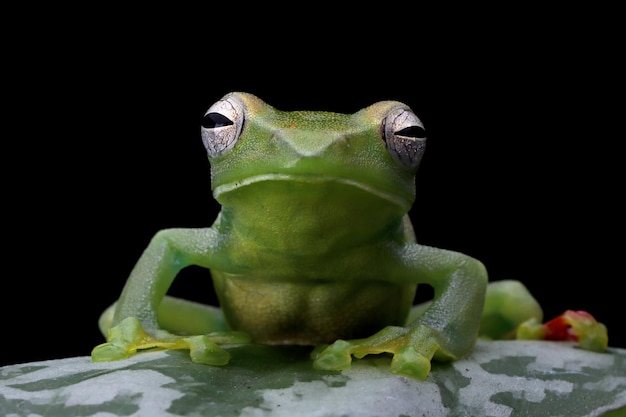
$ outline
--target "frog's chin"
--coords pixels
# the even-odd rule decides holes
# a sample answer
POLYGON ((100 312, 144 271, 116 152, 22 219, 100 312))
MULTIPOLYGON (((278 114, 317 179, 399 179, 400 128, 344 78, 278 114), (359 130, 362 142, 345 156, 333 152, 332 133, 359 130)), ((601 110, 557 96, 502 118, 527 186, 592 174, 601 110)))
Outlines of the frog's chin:
POLYGON ((216 186, 213 191, 214 196, 219 202, 221 196, 248 186, 263 182, 272 181, 289 181, 303 183, 308 183, 312 185, 332 183, 354 187, 372 195, 404 208, 413 202, 407 202, 405 198, 392 193, 383 191, 370 185, 355 180, 338 177, 326 176, 304 175, 274 174, 263 174, 216 186))

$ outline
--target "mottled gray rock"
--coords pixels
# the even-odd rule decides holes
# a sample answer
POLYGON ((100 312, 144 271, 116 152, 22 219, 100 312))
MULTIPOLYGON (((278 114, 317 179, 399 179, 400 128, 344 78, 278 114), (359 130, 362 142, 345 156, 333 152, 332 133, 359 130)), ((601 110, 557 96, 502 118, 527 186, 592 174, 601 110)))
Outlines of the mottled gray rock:
POLYGON ((229 347, 233 359, 227 367, 213 367, 191 363, 186 352, 179 351, 142 353, 127 360, 93 364, 88 356, 0 367, 0 415, 8 417, 17 416, 95 416, 99 417, 126 416, 168 417, 173 416, 385 416, 478 416, 482 417, 549 416, 577 417, 582 416, 626 416, 626 349, 610 349, 605 354, 584 351, 569 343, 526 341, 480 341, 470 357, 448 364, 435 364, 428 379, 421 381, 391 374, 389 370, 390 357, 382 355, 355 360, 351 370, 338 372, 317 371, 312 368, 308 349, 302 348, 246 345, 229 347))

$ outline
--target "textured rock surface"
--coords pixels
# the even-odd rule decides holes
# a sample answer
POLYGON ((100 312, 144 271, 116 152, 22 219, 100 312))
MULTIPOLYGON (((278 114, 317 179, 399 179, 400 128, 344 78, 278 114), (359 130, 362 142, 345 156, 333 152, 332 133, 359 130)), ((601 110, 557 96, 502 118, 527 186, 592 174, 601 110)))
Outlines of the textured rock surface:
POLYGON ((0 416, 99 416, 311 416, 504 416, 568 416, 626 416, 626 349, 612 349, 602 354, 584 351, 568 343, 507 341, 503 342, 479 342, 471 357, 449 364, 435 364, 427 380, 420 381, 391 374, 389 370, 390 357, 381 355, 355 360, 351 370, 339 372, 323 372, 312 369, 308 348, 249 346, 230 347, 231 363, 225 367, 211 367, 192 363, 184 351, 142 353, 127 360, 107 363, 91 363, 89 356, 0 367, 0 416))

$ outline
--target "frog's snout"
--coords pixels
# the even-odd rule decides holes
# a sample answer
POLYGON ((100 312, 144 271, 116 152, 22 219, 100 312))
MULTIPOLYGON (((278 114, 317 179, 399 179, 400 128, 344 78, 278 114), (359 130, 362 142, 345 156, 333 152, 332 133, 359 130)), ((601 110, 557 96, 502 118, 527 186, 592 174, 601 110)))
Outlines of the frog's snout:
POLYGON ((315 157, 322 154, 332 145, 340 144, 346 142, 345 134, 338 133, 332 134, 325 132, 298 131, 290 130, 287 132, 282 130, 275 133, 275 137, 282 142, 287 145, 301 157, 315 157))

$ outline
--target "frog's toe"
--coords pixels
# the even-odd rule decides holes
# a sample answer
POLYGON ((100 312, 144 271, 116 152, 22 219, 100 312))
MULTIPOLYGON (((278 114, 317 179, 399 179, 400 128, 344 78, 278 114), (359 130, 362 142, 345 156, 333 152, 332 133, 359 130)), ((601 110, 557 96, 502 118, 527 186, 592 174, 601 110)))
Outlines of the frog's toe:
POLYGON ((429 373, 431 368, 431 361, 411 346, 410 346, 399 349, 394 355, 391 364, 391 371, 394 373, 420 379, 425 379, 429 373))
POLYGON ((193 362, 209 365, 220 366, 225 365, 230 361, 230 356, 228 352, 213 342, 206 336, 202 335, 198 336, 186 337, 182 340, 184 340, 190 350, 190 356, 193 362))
POLYGON ((442 350, 439 343, 437 333, 433 330, 426 326, 417 326, 413 328, 406 328, 394 326, 389 326, 367 338, 346 341, 339 340, 324 349, 314 360, 314 368, 328 370, 344 370, 349 369, 352 357, 359 359, 371 354, 389 353, 394 355, 391 364, 391 372, 419 379, 425 379, 431 371, 431 361, 437 352, 439 354, 438 358, 447 360, 454 358, 442 350))
POLYGON ((104 343, 97 346, 92 350, 91 355, 93 362, 102 362, 118 360, 128 358, 130 355, 129 349, 127 347, 119 345, 112 343, 104 343))
POLYGON ((249 341, 249 337, 245 334, 240 332, 218 332, 207 335, 202 335, 183 337, 170 334, 164 331, 160 331, 157 337, 151 336, 145 332, 139 320, 134 317, 127 317, 107 332, 107 342, 95 347, 91 354, 93 362, 100 362, 124 359, 129 357, 138 351, 154 349, 189 349, 192 361, 203 364, 212 365, 224 365, 228 363, 230 358, 229 353, 218 345, 222 343, 245 343, 249 341))
POLYGON ((349 342, 342 340, 338 340, 327 347, 317 355, 312 365, 317 369, 324 370, 346 370, 350 368, 352 360, 351 353, 351 345, 349 342))
POLYGON ((137 346, 141 345, 147 340, 147 336, 143 330, 138 319, 133 317, 129 317, 107 331, 107 342, 97 346, 92 350, 91 357, 94 362, 100 362, 124 359, 128 357, 137 350, 137 346))

